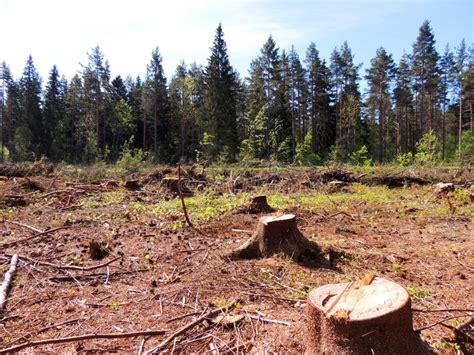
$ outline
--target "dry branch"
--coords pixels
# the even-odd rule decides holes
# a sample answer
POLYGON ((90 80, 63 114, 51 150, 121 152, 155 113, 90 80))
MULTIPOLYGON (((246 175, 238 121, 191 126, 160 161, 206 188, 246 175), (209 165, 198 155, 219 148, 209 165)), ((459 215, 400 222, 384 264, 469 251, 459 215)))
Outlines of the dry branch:
POLYGON ((165 334, 168 330, 149 330, 145 331, 141 331, 125 333, 116 333, 94 334, 86 334, 84 335, 59 338, 44 339, 40 340, 25 342, 21 344, 4 349, 0 349, 0 354, 9 353, 15 352, 28 347, 32 347, 42 345, 63 343, 77 341, 92 339, 111 339, 133 337, 139 336, 156 335, 161 335, 165 334))
MULTIPOLYGON (((11 247, 11 246, 19 244, 48 234, 64 229, 68 229, 71 227, 69 226, 61 226, 59 227, 43 231, 40 230, 38 233, 32 236, 21 239, 14 241, 5 243, 0 245, 0 248, 11 247)), ((7 222, 11 223, 14 221, 9 221, 7 222)), ((15 222, 16 225, 19 222, 15 222)))
MULTIPOLYGON (((59 265, 51 263, 30 258, 26 256, 18 255, 19 260, 20 259, 29 261, 35 264, 53 267, 58 269, 67 270, 89 271, 93 270, 110 265, 112 263, 120 259, 120 257, 117 257, 107 262, 92 266, 88 267, 83 267, 71 265, 59 265)), ((11 256, 11 254, 10 254, 6 254, 4 255, 11 256)))
POLYGON ((178 165, 178 189, 179 195, 181 202, 182 206, 186 221, 189 227, 193 227, 193 225, 190 220, 187 211, 186 206, 184 200, 181 183, 181 167, 179 163, 178 165))
POLYGON ((184 326, 179 329, 164 340, 157 346, 145 352, 145 354, 155 353, 165 347, 177 337, 198 324, 202 322, 208 318, 212 317, 224 310, 228 310, 234 307, 237 301, 232 301, 231 303, 223 307, 212 310, 206 313, 200 317, 184 326))
POLYGON ((0 311, 2 311, 4 307, 7 297, 11 282, 15 273, 18 259, 18 255, 16 254, 12 256, 9 269, 5 274, 3 282, 0 288, 0 311))

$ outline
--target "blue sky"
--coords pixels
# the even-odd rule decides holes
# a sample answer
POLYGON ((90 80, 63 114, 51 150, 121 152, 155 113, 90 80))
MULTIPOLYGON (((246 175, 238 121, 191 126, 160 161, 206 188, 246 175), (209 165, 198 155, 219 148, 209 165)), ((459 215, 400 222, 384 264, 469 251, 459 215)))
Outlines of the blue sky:
POLYGON ((347 40, 355 55, 355 63, 364 63, 365 70, 378 47, 383 46, 398 60, 404 51, 409 52, 418 34, 418 29, 425 19, 429 19, 434 30, 438 51, 442 53, 447 42, 454 48, 464 38, 469 46, 474 40, 474 0, 367 0, 359 1, 337 0, 298 0, 294 1, 240 0, 209 0, 159 1, 133 0, 0 0, 0 23, 2 34, 0 42, 0 61, 6 61, 16 77, 20 76, 28 54, 32 54, 37 68, 45 81, 53 64, 57 65, 60 73, 69 78, 81 69, 79 63, 87 63, 87 53, 92 47, 99 45, 110 63, 112 75, 122 75, 143 76, 153 48, 159 46, 168 80, 181 60, 205 64, 217 24, 222 22, 231 62, 243 77, 247 76, 250 62, 259 54, 259 50, 271 33, 280 47, 288 50, 293 44, 302 58, 311 40, 315 43, 322 57, 328 59, 332 50, 347 40))

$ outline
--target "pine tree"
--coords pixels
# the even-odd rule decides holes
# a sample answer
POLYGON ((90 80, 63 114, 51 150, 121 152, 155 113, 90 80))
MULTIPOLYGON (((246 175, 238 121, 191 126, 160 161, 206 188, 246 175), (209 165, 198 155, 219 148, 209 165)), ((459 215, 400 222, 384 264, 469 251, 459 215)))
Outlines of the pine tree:
POLYGON ((62 158, 71 163, 76 163, 86 162, 91 158, 88 150, 90 147, 89 138, 93 138, 94 129, 89 126, 86 117, 85 95, 82 81, 80 75, 75 75, 70 82, 65 97, 65 115, 64 120, 61 120, 60 131, 60 136, 63 140, 61 146, 63 151, 62 158))
POLYGON ((19 159, 16 153, 16 139, 15 133, 21 121, 22 110, 21 105, 21 97, 19 84, 12 77, 9 67, 3 62, 2 67, 3 81, 6 93, 6 100, 4 97, 4 106, 5 106, 3 114, 2 131, 2 144, 8 149, 10 161, 19 159))
POLYGON ((335 120, 334 122, 336 134, 336 143, 342 150, 342 155, 346 156, 354 151, 357 147, 357 141, 360 134, 361 123, 360 118, 360 94, 358 86, 359 77, 358 72, 360 65, 355 65, 353 61, 353 54, 346 41, 340 48, 334 50, 331 56, 331 62, 330 67, 332 74, 334 87, 335 105, 335 120))
POLYGON ((392 102, 391 104, 390 90, 391 82, 395 75, 395 66, 391 55, 387 53, 382 46, 376 53, 376 57, 371 60, 371 66, 367 71, 366 79, 367 79, 369 86, 368 109, 369 116, 378 126, 378 161, 384 161, 386 157, 387 146, 391 146, 395 147, 397 143, 393 134, 394 125, 390 121, 392 102))
POLYGON ((221 154, 225 155, 227 160, 234 160, 236 155, 238 146, 237 119, 236 75, 229 61, 226 43, 223 37, 223 32, 221 24, 217 28, 210 56, 204 72, 205 91, 204 98, 205 108, 207 116, 206 129, 210 136, 214 137, 214 149, 215 157, 221 154))
POLYGON ((447 131, 446 126, 447 125, 446 118, 447 105, 449 104, 449 91, 452 86, 454 77, 453 68, 454 70, 454 56, 448 45, 446 45, 444 53, 440 60, 440 73, 441 77, 440 79, 439 96, 440 94, 439 100, 442 106, 441 138, 442 150, 442 159, 445 160, 446 140, 446 135, 447 131))
POLYGON ((411 76, 410 59, 408 55, 404 54, 401 59, 399 64, 396 69, 395 86, 393 93, 393 98, 395 106, 394 109, 396 119, 397 131, 397 154, 410 152, 414 153, 416 140, 416 122, 414 122, 414 118, 413 95, 411 89, 411 76))
POLYGON ((106 121, 107 114, 110 113, 110 70, 108 62, 103 59, 105 58, 98 45, 88 54, 89 64, 84 67, 83 74, 84 99, 89 139, 88 144, 88 160, 92 160, 103 156, 105 151, 106 121), (95 134, 95 141, 92 139, 95 134))
POLYGON ((314 43, 311 43, 307 50, 305 59, 307 75, 307 79, 309 95, 308 99, 309 115, 311 123, 312 137, 311 147, 313 153, 317 154, 321 157, 325 157, 329 151, 329 147, 334 144, 335 133, 331 126, 330 92, 331 88, 330 79, 330 73, 324 61, 319 58, 319 54, 314 43))

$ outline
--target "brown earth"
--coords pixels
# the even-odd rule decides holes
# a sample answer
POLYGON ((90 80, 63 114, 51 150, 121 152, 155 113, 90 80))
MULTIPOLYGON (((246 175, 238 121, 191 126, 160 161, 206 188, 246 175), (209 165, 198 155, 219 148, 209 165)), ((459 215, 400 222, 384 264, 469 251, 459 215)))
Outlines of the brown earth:
MULTIPOLYGON (((212 309, 229 306, 228 314, 246 317, 224 318, 215 323, 211 319, 198 323, 161 349, 167 352, 253 353, 274 352, 302 353, 305 349, 306 297, 310 289, 326 284, 359 279, 369 272, 395 281, 408 289, 412 295, 415 329, 443 320, 443 324, 421 331, 422 338, 437 352, 450 352, 457 348, 473 351, 473 345, 458 341, 454 343, 451 327, 474 315, 474 246, 471 202, 446 201, 431 194, 431 183, 445 178, 404 181, 407 185, 390 190, 386 201, 347 199, 342 203, 334 202, 328 193, 325 207, 308 208, 297 201, 273 213, 289 212, 296 215, 300 231, 321 247, 322 255, 296 262, 282 255, 258 260, 230 260, 224 256, 246 240, 262 214, 245 214, 245 207, 214 216, 207 221, 193 220, 195 227, 164 228, 165 224, 183 216, 150 214, 156 205, 176 197, 159 183, 165 172, 129 177, 140 182, 136 190, 127 189, 125 184, 102 180, 99 184, 72 180, 58 174, 0 178, 0 270, 4 274, 14 253, 21 254, 18 269, 4 313, 0 315, 0 350, 32 340, 67 337, 93 333, 117 333, 164 329, 167 334, 116 339, 96 339, 31 347, 23 350, 39 352, 75 352, 98 351, 129 353, 137 352, 144 342, 144 351, 150 350, 178 329, 212 309), (110 254, 101 260, 91 260, 88 247, 92 240, 102 243, 110 254), (109 265, 90 270, 79 270, 115 260, 109 265), (448 205, 450 213, 430 213, 448 205), (48 232, 39 235, 30 226, 48 232)), ((264 188, 267 193, 302 194, 327 191, 327 182, 335 179, 350 182, 363 179, 356 174, 324 174, 298 171, 281 174, 260 173, 239 177, 229 176, 225 182, 188 175, 188 187, 197 194, 206 194, 211 188, 218 195, 264 188)), ((468 193, 472 176, 463 175, 458 182, 468 193)))

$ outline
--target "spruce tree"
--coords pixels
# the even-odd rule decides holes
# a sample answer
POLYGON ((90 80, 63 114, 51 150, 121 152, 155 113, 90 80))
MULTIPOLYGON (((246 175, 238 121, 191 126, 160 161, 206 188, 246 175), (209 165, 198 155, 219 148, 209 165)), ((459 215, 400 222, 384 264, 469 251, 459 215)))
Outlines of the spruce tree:
POLYGON ((16 125, 16 130, 15 134, 17 143, 16 150, 22 160, 39 159, 41 155, 46 153, 45 146, 46 145, 44 131, 44 127, 41 106, 41 79, 36 69, 31 54, 27 60, 20 82, 20 89, 22 114, 19 121, 16 125))
POLYGON ((56 161, 60 158, 62 150, 61 143, 65 142, 60 135, 60 121, 64 118, 65 110, 65 88, 62 83, 56 66, 54 65, 50 72, 50 73, 46 87, 43 111, 44 123, 44 131, 45 153, 49 158, 56 161))
POLYGON ((227 48, 221 24, 220 23, 216 30, 213 46, 211 48, 211 54, 204 72, 205 92, 204 97, 204 101, 207 117, 206 127, 207 132, 213 139, 215 158, 220 154, 224 154, 226 159, 234 161, 238 146, 237 121, 237 115, 236 111, 237 101, 236 92, 237 86, 235 73, 230 63, 227 52, 227 48))

